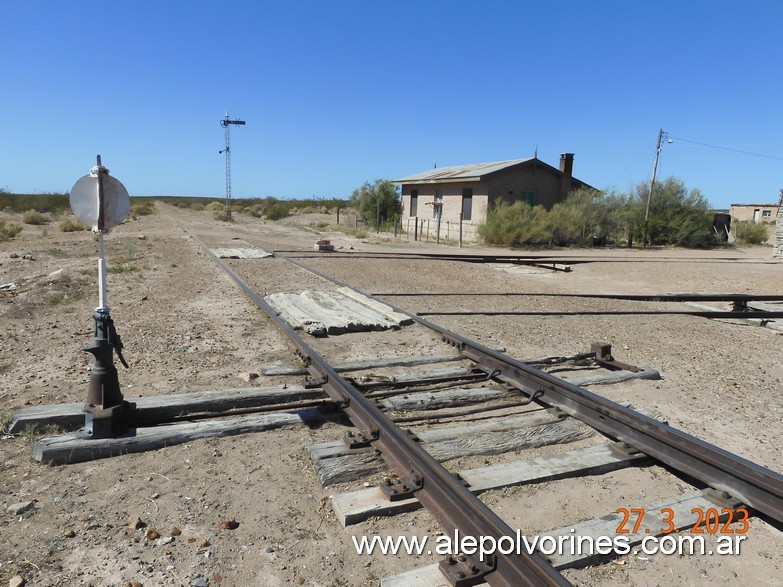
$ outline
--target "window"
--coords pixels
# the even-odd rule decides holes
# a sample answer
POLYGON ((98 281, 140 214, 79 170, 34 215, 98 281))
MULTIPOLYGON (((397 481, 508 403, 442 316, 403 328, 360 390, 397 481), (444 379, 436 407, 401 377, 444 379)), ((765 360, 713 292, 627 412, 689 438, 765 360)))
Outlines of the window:
POLYGON ((435 194, 433 208, 433 219, 436 220, 440 219, 442 210, 443 198, 442 189, 436 189, 435 194))
POLYGON ((535 191, 520 191, 520 200, 534 207, 536 203, 536 195, 535 191))
POLYGON ((472 206, 473 188, 463 188, 462 193, 462 221, 468 221, 472 220, 472 206))
POLYGON ((418 190, 413 190, 412 188, 410 195, 410 212, 409 217, 417 217, 418 201, 418 190))
POLYGON ((771 217, 771 211, 769 210, 763 210, 762 212, 762 216, 763 218, 767 218, 771 217))

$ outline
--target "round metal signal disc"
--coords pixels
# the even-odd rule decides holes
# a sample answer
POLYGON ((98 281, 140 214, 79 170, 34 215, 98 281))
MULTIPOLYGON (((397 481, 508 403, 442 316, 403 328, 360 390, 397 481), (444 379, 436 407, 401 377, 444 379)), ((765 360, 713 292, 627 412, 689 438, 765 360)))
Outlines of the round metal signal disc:
MULTIPOLYGON (((70 192, 70 205, 75 216, 82 222, 97 232, 99 214, 98 177, 89 174, 82 177, 75 183, 70 192)), ((103 183, 103 229, 108 230, 122 223, 127 217, 130 210, 130 201, 128 192, 122 183, 108 174, 104 174, 102 179, 103 183)))

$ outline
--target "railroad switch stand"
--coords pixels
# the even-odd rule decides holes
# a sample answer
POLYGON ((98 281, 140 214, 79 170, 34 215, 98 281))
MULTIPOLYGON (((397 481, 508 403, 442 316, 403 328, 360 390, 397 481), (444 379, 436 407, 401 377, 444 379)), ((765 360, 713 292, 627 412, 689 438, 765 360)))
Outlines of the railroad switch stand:
POLYGON ((81 432, 86 436, 92 438, 109 438, 124 434, 128 429, 127 416, 133 406, 125 401, 120 390, 117 370, 114 364, 114 351, 125 368, 129 368, 121 352, 123 345, 110 316, 108 308, 100 307, 95 310, 93 316, 95 323, 95 335, 92 346, 85 348, 86 352, 93 354, 95 359, 90 374, 87 398, 84 410, 85 416, 85 425, 81 432))
POLYGON ((92 354, 95 359, 90 375, 87 399, 85 405, 85 426, 79 431, 84 437, 93 439, 117 437, 127 432, 131 404, 124 401, 119 385, 117 370, 114 365, 114 351, 123 365, 129 368, 122 355, 122 342, 115 329, 106 300, 106 266, 104 244, 104 235, 124 221, 130 210, 129 195, 122 183, 109 175, 109 170, 102 166, 100 155, 97 155, 97 165, 91 168, 89 174, 80 178, 71 189, 69 200, 75 216, 97 234, 99 247, 98 268, 99 303, 93 314, 95 329, 93 345, 83 350, 92 354))

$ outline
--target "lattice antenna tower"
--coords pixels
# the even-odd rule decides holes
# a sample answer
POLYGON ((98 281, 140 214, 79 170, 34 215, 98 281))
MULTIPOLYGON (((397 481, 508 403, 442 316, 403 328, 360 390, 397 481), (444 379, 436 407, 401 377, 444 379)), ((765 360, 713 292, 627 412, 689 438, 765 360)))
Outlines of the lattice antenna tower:
POLYGON ((231 125, 241 126, 246 124, 246 122, 238 119, 230 120, 227 110, 225 116, 219 123, 225 130, 225 149, 218 152, 225 155, 226 169, 226 190, 225 211, 226 219, 231 220, 231 160, 230 131, 231 125))

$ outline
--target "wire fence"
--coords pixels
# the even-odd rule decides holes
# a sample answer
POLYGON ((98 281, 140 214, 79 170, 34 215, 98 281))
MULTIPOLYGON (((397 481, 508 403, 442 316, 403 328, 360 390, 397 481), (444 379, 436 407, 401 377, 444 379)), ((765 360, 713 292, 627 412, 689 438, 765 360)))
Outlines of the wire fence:
POLYGON ((373 233, 388 238, 397 239, 408 242, 428 242, 447 245, 460 246, 464 243, 475 243, 478 237, 477 232, 477 226, 468 223, 456 221, 439 221, 435 219, 412 218, 398 219, 381 222, 379 227, 369 222, 359 215, 346 211, 340 211, 337 216, 337 224, 348 227, 360 232, 373 233))

